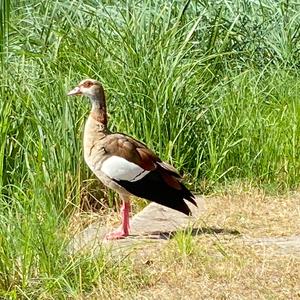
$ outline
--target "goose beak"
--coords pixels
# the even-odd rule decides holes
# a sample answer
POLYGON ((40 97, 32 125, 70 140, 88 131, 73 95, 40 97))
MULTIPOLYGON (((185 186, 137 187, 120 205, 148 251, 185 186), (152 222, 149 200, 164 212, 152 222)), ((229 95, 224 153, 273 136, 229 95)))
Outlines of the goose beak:
POLYGON ((69 96, 78 95, 80 95, 81 94, 80 87, 76 86, 78 87, 76 87, 66 94, 69 96))

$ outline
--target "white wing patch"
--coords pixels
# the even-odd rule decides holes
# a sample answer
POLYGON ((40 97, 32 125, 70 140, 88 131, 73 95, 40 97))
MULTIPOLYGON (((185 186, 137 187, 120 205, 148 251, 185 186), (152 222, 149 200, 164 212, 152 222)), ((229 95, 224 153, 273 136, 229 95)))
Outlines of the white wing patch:
POLYGON ((123 158, 118 156, 111 156, 103 162, 101 167, 101 171, 109 177, 116 180, 124 180, 133 182, 141 179, 150 172, 131 162, 130 162, 123 158))

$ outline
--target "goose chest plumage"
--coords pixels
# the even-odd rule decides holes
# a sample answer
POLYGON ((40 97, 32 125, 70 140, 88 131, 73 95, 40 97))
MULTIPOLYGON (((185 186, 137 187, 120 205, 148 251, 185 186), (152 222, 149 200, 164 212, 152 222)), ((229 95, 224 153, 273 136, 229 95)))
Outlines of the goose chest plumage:
POLYGON ((174 167, 164 162, 152 151, 144 144, 125 134, 111 132, 107 126, 107 116, 104 90, 102 86, 97 80, 87 79, 79 83, 80 84, 68 93, 69 96, 76 95, 83 95, 89 97, 92 105, 91 111, 85 125, 84 134, 84 157, 88 166, 103 183, 103 184, 116 191, 122 200, 121 214, 122 220, 122 225, 120 230, 110 233, 105 237, 108 239, 116 239, 123 238, 129 235, 130 196, 134 195, 163 205, 181 212, 187 215, 192 214, 184 199, 196 205, 194 196, 185 186, 181 181, 181 177, 174 167))

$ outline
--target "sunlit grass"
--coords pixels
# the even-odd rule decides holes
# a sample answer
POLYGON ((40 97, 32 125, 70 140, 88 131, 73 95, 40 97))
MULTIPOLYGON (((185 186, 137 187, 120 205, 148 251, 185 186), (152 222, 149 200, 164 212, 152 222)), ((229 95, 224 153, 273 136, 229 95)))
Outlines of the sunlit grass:
MULTIPOLYGON (((300 177, 299 114, 299 10, 296 3, 267 0, 257 2, 221 1, 47 1, 4 1, 0 2, 0 54, 1 58, 0 111, 0 296, 13 299, 30 298, 58 299, 62 294, 74 297, 90 292, 95 281, 103 280, 103 297, 109 297, 109 283, 103 279, 108 274, 111 285, 125 290, 125 282, 132 282, 133 289, 147 283, 147 274, 132 278, 130 264, 121 261, 116 266, 105 256, 96 259, 88 257, 71 258, 65 249, 70 237, 66 234, 70 216, 90 187, 87 181, 92 176, 82 159, 82 129, 89 106, 85 98, 66 98, 66 92, 82 79, 88 76, 102 81, 107 94, 111 129, 127 133, 145 142, 161 156, 185 174, 186 181, 192 189, 203 192, 213 191, 215 187, 238 179, 277 191, 284 191, 298 187, 300 177)), ((192 237, 178 234, 177 239, 180 253, 188 257, 193 253, 192 237)), ((114 201, 105 193, 104 198, 109 198, 105 205, 114 206, 114 201)))

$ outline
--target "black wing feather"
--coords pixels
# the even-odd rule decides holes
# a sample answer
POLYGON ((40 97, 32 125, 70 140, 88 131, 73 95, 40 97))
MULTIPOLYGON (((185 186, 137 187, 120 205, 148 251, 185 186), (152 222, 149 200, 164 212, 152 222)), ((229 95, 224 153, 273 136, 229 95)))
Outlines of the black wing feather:
POLYGON ((181 182, 180 184, 182 189, 178 190, 169 186, 163 179, 161 174, 158 170, 154 170, 145 175, 142 179, 133 182, 124 180, 113 180, 124 188, 129 192, 134 195, 157 203, 163 205, 181 212, 187 215, 191 215, 191 212, 184 200, 185 199, 197 206, 194 196, 181 182))

